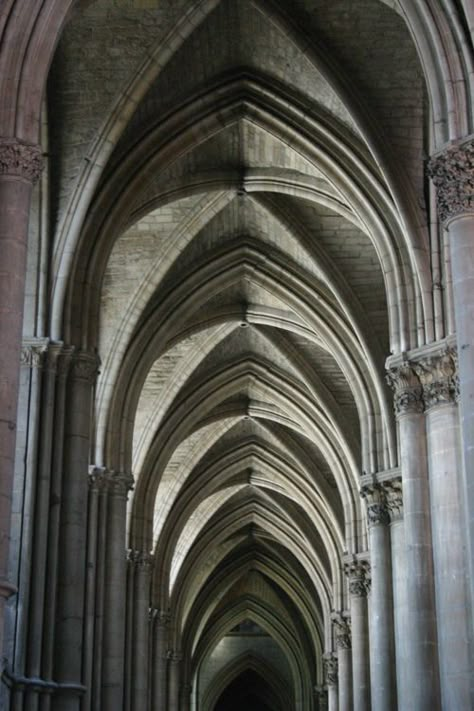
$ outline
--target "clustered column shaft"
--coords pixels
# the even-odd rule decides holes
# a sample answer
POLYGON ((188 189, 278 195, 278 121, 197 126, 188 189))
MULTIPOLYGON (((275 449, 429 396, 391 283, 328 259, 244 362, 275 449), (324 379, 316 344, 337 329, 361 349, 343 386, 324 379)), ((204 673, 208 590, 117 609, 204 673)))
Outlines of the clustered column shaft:
POLYGON ((399 427, 400 458, 403 486, 403 507, 406 567, 407 572, 405 581, 406 613, 403 636, 403 681, 398 688, 400 706, 411 711, 433 711, 439 707, 439 692, 433 562, 428 465, 424 410, 421 384, 409 364, 403 363, 400 367, 389 369, 388 380, 395 393, 394 405, 399 427))
POLYGON ((14 464, 21 342, 26 268, 26 254, 30 204, 33 185, 39 178, 42 168, 42 159, 40 146, 27 145, 15 140, 1 139, 0 144, 0 301, 0 342, 2 346, 0 350, 0 648, 3 648, 4 611, 6 601, 15 589, 8 576, 9 545, 14 464))
POLYGON ((350 622, 347 618, 342 616, 335 619, 335 635, 337 652, 338 668, 338 686, 339 692, 338 697, 339 707, 339 711, 352 711, 353 707, 353 692, 352 669, 351 634, 350 622))
POLYGON ((354 711, 370 711, 370 685, 368 617, 367 594, 369 585, 368 574, 368 564, 358 561, 346 565, 346 573, 349 579, 350 610, 351 616, 352 646, 353 701, 354 711))
POLYGON ((324 672, 328 695, 328 711, 339 711, 338 684, 338 662, 337 657, 331 653, 324 656, 324 672))
POLYGON ((367 515, 369 527, 369 543, 371 570, 371 592, 369 625, 370 647, 371 700, 373 711, 386 711, 396 707, 395 665, 392 576, 389 523, 390 519, 384 496, 378 486, 364 488, 363 493, 367 501, 367 515))
POLYGON ((461 404, 464 464, 462 479, 462 497, 465 507, 468 534, 466 540, 468 555, 471 615, 474 607, 474 478, 472 474, 474 470, 474 279, 473 256, 474 212, 474 140, 471 136, 469 140, 455 145, 433 157, 428 166, 428 174, 432 179, 437 191, 437 204, 439 216, 446 229, 449 243, 453 284, 457 347, 459 362, 459 373, 462 384, 461 393, 461 404))

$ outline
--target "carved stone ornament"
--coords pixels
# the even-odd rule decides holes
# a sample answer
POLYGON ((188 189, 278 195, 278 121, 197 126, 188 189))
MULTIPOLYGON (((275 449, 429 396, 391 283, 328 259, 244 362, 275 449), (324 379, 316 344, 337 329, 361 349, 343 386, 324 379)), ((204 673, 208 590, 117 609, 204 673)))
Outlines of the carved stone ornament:
POLYGON ((423 396, 426 410, 441 404, 451 403, 458 399, 459 391, 459 385, 456 360, 455 354, 451 350, 447 350, 439 355, 431 356, 417 362, 414 366, 423 387, 423 396))
POLYGON ((182 661, 183 657, 182 653, 179 651, 172 650, 168 650, 167 654, 167 658, 170 663, 175 664, 176 664, 182 661))
POLYGON ((324 659, 324 666, 326 685, 336 685, 338 682, 338 661, 336 657, 331 655, 324 659))
POLYGON ((432 179, 437 191, 437 202, 439 218, 443 223, 459 215, 470 212, 474 212, 474 138, 466 142, 449 148, 429 161, 427 168, 428 177, 432 179))
POLYGON ((134 480, 132 475, 127 473, 117 473, 104 467, 91 466, 89 469, 89 485, 91 489, 105 492, 109 492, 113 495, 126 497, 128 493, 134 486, 134 480))
POLYGON ((153 555, 146 551, 139 550, 133 549, 127 549, 127 561, 132 565, 146 572, 150 569, 153 563, 153 555))
POLYGON ((336 645, 338 649, 351 649, 351 630, 350 623, 346 618, 342 618, 334 621, 335 627, 335 633, 336 645))
POLYGON ((358 597, 365 597, 367 594, 367 583, 365 577, 363 578, 354 578, 349 581, 349 591, 351 595, 358 597))
POLYGON ((6 175, 19 177, 34 183, 38 180, 42 172, 44 163, 40 146, 22 143, 14 139, 0 139, 0 175, 6 175))
POLYGON ((370 566, 367 561, 354 560, 354 561, 345 565, 345 572, 349 582, 349 593, 354 596, 359 597, 366 597, 370 586, 370 581, 369 572, 370 566))
POLYGON ((46 360, 47 348, 47 344, 43 343, 39 344, 23 344, 20 354, 20 364, 22 367, 35 368, 42 368, 46 360))
POLYGON ((408 363, 404 363, 399 367, 389 369, 385 379, 394 392, 394 407, 395 415, 398 417, 408 414, 415 414, 422 413, 424 409, 423 396, 423 389, 416 373, 412 365, 408 363))
POLYGON ((369 526, 372 525, 388 525, 390 522, 390 518, 384 490, 378 483, 371 486, 364 486, 361 491, 361 496, 365 499, 367 506, 367 517, 369 526))
POLYGON ((79 352, 73 355, 71 370, 73 377, 77 380, 81 380, 93 385, 95 382, 99 372, 100 360, 98 356, 94 353, 83 352, 79 352))
POLYGON ((170 611, 159 609, 157 609, 154 618, 157 625, 161 627, 165 627, 168 626, 171 620, 171 615, 170 611))
POLYGON ((314 686, 314 695, 315 699, 320 703, 318 707, 319 711, 327 711, 328 697, 327 691, 324 687, 320 686, 314 686))
POLYGON ((391 481, 387 481, 383 484, 385 492, 386 501, 392 523, 401 520, 403 517, 403 502, 402 481, 400 477, 391 481))

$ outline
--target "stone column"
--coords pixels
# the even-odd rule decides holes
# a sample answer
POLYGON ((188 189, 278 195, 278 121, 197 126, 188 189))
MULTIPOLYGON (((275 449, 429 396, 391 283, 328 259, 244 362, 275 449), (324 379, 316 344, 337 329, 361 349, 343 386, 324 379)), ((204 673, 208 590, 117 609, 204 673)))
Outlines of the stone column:
POLYGON ((352 711, 353 707, 353 690, 352 667, 351 636, 350 622, 347 618, 340 616, 334 620, 335 630, 335 637, 337 653, 338 667, 338 693, 339 711, 352 711))
POLYGON ((191 707, 191 697, 193 689, 193 685, 188 682, 187 683, 183 683, 181 691, 181 700, 180 711, 190 711, 191 707))
POLYGON ((60 682, 62 690, 53 701, 54 711, 79 711, 81 705, 83 661, 82 656, 83 644, 86 571, 87 517, 89 458, 89 445, 93 388, 98 370, 98 357, 94 354, 80 352, 74 355, 69 376, 67 406, 65 422, 62 492, 59 541, 58 584, 56 618, 55 679, 60 682))
POLYGON ((367 595, 369 584, 367 576, 368 563, 356 560, 346 565, 345 570, 349 580, 349 586, 352 641, 353 706, 354 711, 370 711, 370 681, 368 616, 367 595))
POLYGON ((410 693, 406 681, 406 667, 405 663, 407 651, 406 636, 407 623, 406 618, 407 603, 406 599, 407 577, 403 512, 403 498, 401 477, 394 477, 393 479, 384 481, 383 485, 390 518, 390 531, 393 589, 393 610, 395 641, 395 659, 397 699, 399 709, 406 709, 410 703, 410 693))
POLYGON ((169 690, 168 699, 168 707, 169 711, 179 711, 180 705, 180 686, 181 666, 183 657, 181 652, 171 650, 168 652, 169 672, 169 681, 168 686, 169 690))
POLYGON ((430 355, 416 363, 415 367, 423 387, 427 426, 435 582, 442 709, 472 709, 471 686, 472 671, 470 661, 469 636, 469 608, 467 592, 468 581, 467 564, 465 557, 465 531, 463 523, 461 474, 462 460, 458 408, 455 400, 458 389, 455 354, 449 349, 436 355, 430 355))
POLYGON ((461 405, 464 463, 464 470, 462 484, 462 497, 465 507, 468 531, 466 540, 468 553, 471 615, 474 609, 474 411, 474 211, 474 138, 453 146, 433 157, 428 166, 428 173, 436 186, 438 211, 440 220, 449 234, 456 331, 461 387, 460 397, 461 405))
POLYGON ((338 662, 337 658, 334 654, 330 653, 324 656, 324 668, 326 685, 328 693, 328 711, 339 711, 338 688, 338 662))
POLYGON ((107 491, 108 500, 106 534, 107 541, 105 561, 104 617, 102 653, 102 702, 101 711, 114 711, 122 706, 124 689, 125 631, 126 603, 126 556, 125 549, 126 527, 126 507, 128 491, 133 487, 133 477, 126 473, 118 473, 105 469, 102 471, 103 485, 107 491))
POLYGON ((133 551, 134 556, 135 572, 134 579, 135 583, 134 606, 133 616, 134 622, 134 629, 133 650, 132 711, 139 711, 146 709, 148 696, 149 640, 150 581, 153 558, 149 553, 141 551, 133 551))
MULTIPOLYGON (((55 678, 54 662, 55 642, 55 630, 58 589, 57 583, 58 579, 60 528, 60 505, 62 498, 65 423, 68 393, 67 383, 72 362, 74 347, 63 347, 57 358, 57 369, 54 405, 53 436, 51 445, 51 474, 49 492, 49 515, 47 539, 47 561, 45 575, 47 583, 45 587, 44 616, 43 624, 44 630, 42 648, 42 668, 43 678, 48 681, 55 678)), ((46 693, 41 697, 40 711, 51 711, 53 698, 52 694, 46 693)))
POLYGON ((167 659, 168 637, 168 628, 170 620, 170 616, 169 612, 161 610, 156 610, 154 616, 153 639, 153 656, 152 707, 153 711, 166 708, 167 696, 167 659))
MULTIPOLYGON (((406 562, 405 590, 406 602, 406 618, 402 639, 397 633, 397 673, 401 664, 403 675, 398 684, 399 707, 410 711, 435 711, 439 709, 440 701, 433 562, 428 464, 424 410, 421 385, 412 365, 399 359, 388 371, 387 379, 394 392, 394 406, 398 426, 403 495, 404 558, 406 562)), ((399 585, 398 576, 394 570, 395 585, 399 585)))
POLYGON ((20 358, 26 267, 26 256, 30 202, 33 184, 39 179, 43 165, 40 147, 24 144, 14 139, 0 139, 0 354, 0 649, 3 649, 4 610, 7 599, 16 590, 9 579, 8 567, 12 492, 15 452, 20 358))
POLYGON ((395 664, 392 579, 389 515, 382 487, 378 483, 371 486, 365 486, 361 492, 367 503, 367 514, 369 529, 369 541, 371 576, 371 591, 369 624, 371 695, 372 711, 388 711, 396 708, 395 664))

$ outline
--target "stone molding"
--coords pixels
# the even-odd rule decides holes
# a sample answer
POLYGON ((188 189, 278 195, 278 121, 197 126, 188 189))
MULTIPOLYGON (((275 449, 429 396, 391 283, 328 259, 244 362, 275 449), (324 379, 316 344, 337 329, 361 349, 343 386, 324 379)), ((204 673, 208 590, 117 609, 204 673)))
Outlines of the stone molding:
POLYGON ((474 137, 464 142, 449 147, 441 153, 432 157, 427 166, 427 174, 436 187, 438 212, 440 220, 445 223, 458 216, 468 213, 474 213, 474 137))
POLYGON ((336 656, 332 653, 324 656, 323 660, 324 668, 324 673, 326 684, 329 686, 337 685, 338 681, 338 661, 336 656))
POLYGON ((16 139, 12 139, 0 138, 0 175, 5 176, 19 177, 32 183, 37 182, 43 170, 44 164, 41 147, 37 145, 22 143, 16 139))

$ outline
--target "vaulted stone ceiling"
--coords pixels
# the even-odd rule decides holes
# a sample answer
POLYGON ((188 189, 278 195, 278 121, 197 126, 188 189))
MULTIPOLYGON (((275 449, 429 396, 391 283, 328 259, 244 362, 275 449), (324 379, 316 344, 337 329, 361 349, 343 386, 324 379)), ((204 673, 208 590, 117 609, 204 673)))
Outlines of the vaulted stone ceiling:
POLYGON ((425 90, 415 48, 395 2, 228 0, 187 1, 100 0, 80 3, 63 36, 51 71, 47 117, 53 161, 50 177, 55 193, 51 217, 56 226, 51 322, 58 338, 98 350, 102 363, 96 396, 96 438, 91 460, 119 471, 133 471, 135 487, 128 509, 128 546, 154 552, 152 605, 171 612, 173 647, 185 653, 187 679, 202 674, 201 697, 210 705, 240 673, 260 678, 251 693, 270 707, 279 676, 287 679, 295 709, 303 707, 319 677, 332 609, 345 610, 343 558, 367 549, 358 478, 396 465, 394 423, 383 373, 386 355, 422 344, 439 320, 430 301, 422 174, 425 90), (265 670, 258 644, 231 644, 233 629, 250 619, 273 654, 265 670))

